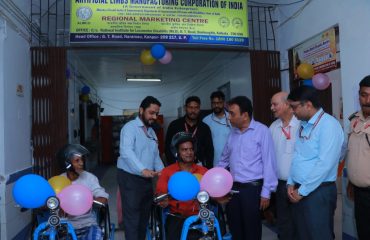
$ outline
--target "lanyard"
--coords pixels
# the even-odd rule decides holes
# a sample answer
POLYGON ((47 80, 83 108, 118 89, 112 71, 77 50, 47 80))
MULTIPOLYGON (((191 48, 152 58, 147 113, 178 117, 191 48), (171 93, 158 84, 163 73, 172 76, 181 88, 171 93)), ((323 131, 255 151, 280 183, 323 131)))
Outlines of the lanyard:
MULTIPOLYGON (((189 131, 186 121, 184 124, 186 133, 190 132, 189 131)), ((198 125, 192 133, 192 137, 194 137, 197 131, 198 125)))
POLYGON ((146 127, 144 126, 143 125, 142 129, 145 135, 150 139, 155 141, 156 143, 157 141, 157 139, 150 135, 149 132, 148 132, 146 127))
POLYGON ((291 126, 287 126, 288 130, 287 132, 284 127, 281 128, 283 133, 288 141, 289 140, 291 139, 291 133, 290 129, 291 131, 291 126))
POLYGON ((315 128, 318 124, 324 114, 324 111, 322 111, 317 119, 314 124, 308 136, 308 137, 300 135, 302 134, 303 126, 300 127, 299 136, 300 138, 308 140, 309 139, 310 139, 312 133, 315 128))

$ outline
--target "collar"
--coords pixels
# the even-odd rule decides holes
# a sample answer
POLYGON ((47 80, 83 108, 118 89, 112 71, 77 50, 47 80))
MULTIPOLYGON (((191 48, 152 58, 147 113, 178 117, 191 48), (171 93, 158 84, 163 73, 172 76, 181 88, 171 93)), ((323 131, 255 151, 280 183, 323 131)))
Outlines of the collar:
POLYGON ((361 110, 354 115, 358 117, 363 121, 366 121, 368 119, 370 119, 370 117, 367 117, 365 120, 364 114, 363 116, 363 111, 361 110))
MULTIPOLYGON (((289 122, 288 126, 293 127, 298 126, 300 123, 298 119, 293 115, 290 121, 289 122)), ((279 127, 283 128, 283 122, 279 117, 278 122, 279 127)))
POLYGON ((135 119, 135 124, 139 127, 144 127, 145 126, 141 119, 137 116, 135 119))
POLYGON ((321 108, 307 121, 302 121, 301 124, 304 128, 305 127, 308 125, 314 125, 319 116, 320 116, 321 112, 323 112, 323 109, 321 108))
MULTIPOLYGON (((191 165, 190 173, 195 173, 196 169, 196 165, 197 166, 193 161, 192 167, 191 165)), ((179 171, 183 171, 185 170, 181 170, 179 162, 176 162, 176 169, 174 170, 179 171)))

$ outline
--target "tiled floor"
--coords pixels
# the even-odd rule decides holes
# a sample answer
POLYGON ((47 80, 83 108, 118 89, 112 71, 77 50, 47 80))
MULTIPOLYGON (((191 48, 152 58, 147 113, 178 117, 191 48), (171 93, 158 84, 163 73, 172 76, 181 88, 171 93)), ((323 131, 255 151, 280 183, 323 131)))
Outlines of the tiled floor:
MULTIPOLYGON (((117 222, 116 197, 117 187, 116 166, 110 166, 105 168, 100 168, 97 174, 100 180, 101 184, 106 190, 110 195, 109 204, 110 208, 111 220, 115 225, 117 229, 118 225, 117 222)), ((335 218, 335 231, 336 239, 342 239, 342 224, 341 217, 342 213, 341 192, 340 182, 338 182, 338 189, 337 208, 335 218)), ((276 233, 271 230, 267 227, 263 225, 262 240, 278 240, 276 233)), ((124 240, 124 235, 122 230, 116 229, 115 239, 120 240, 124 240)))

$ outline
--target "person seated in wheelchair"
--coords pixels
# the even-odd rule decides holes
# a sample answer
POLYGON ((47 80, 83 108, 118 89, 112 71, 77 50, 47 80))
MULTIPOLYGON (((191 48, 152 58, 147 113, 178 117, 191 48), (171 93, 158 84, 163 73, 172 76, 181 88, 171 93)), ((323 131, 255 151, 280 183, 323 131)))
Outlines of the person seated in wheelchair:
MULTIPOLYGON (((89 172, 84 170, 84 162, 89 154, 89 152, 86 148, 79 144, 69 144, 65 146, 58 152, 57 156, 60 162, 66 171, 61 175, 65 176, 74 184, 78 184, 83 185, 90 189, 92 193, 95 200, 103 204, 107 203, 109 195, 104 188, 100 186, 98 178, 93 174, 89 172)), ((91 210, 85 214, 78 216, 72 216, 68 215, 67 218, 74 228, 76 234, 79 240, 98 240, 103 239, 103 233, 98 225, 96 216, 94 212, 91 210)))
MULTIPOLYGON (((196 146, 194 139, 190 133, 180 132, 175 134, 171 142, 171 150, 178 161, 168 166, 162 170, 157 183, 156 190, 157 195, 168 193, 168 182, 171 176, 177 172, 182 171, 187 171, 193 174, 197 174, 204 175, 208 169, 194 163, 195 159, 195 151, 194 147, 196 146)), ((188 201, 178 201, 174 199, 168 199, 168 198, 158 203, 163 208, 169 207, 169 213, 165 222, 166 240, 180 240, 183 224, 187 217, 198 214, 199 210, 199 204, 196 199, 188 201)), ((199 231, 193 230, 189 232, 188 239, 198 239, 203 236, 199 231)))

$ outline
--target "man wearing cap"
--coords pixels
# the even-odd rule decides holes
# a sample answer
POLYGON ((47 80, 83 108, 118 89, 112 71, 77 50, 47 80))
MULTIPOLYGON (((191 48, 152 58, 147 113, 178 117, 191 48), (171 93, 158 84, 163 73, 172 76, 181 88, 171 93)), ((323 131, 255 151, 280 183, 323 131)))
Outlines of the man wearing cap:
MULTIPOLYGON (((194 141, 195 141, 191 133, 181 132, 175 134, 171 142, 171 151, 178 161, 163 169, 157 183, 157 189, 156 191, 158 195, 168 193, 168 183, 172 175, 180 171, 186 171, 195 174, 204 175, 208 169, 194 163, 195 157, 194 141)), ((187 217, 198 214, 199 210, 199 205, 196 200, 182 201, 178 201, 174 199, 166 199, 159 203, 160 207, 165 207, 169 206, 170 209, 170 213, 167 217, 165 225, 166 233, 166 239, 173 240, 180 239, 182 227, 184 222, 187 217)), ((187 239, 199 239, 203 235, 199 232, 195 231, 190 231, 187 239)))
POLYGON ((349 198, 354 200, 355 215, 357 232, 359 240, 369 239, 370 233, 370 229, 369 225, 370 221, 370 75, 362 79, 358 86, 360 87, 359 94, 359 99, 361 110, 353 114, 349 117, 350 123, 350 130, 348 142, 348 154, 347 158, 348 162, 347 169, 348 167, 348 176, 349 180, 347 188, 347 194, 349 198))

